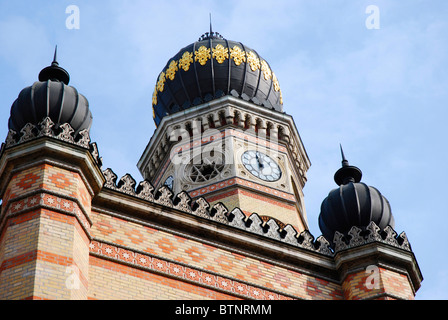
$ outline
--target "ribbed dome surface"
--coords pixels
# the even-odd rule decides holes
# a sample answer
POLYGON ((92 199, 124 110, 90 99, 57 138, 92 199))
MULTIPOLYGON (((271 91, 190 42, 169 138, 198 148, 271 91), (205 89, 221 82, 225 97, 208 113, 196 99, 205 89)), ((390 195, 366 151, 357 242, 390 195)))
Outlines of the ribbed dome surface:
POLYGON ((282 96, 278 80, 267 62, 254 50, 238 42, 227 40, 212 32, 204 35, 197 41, 185 47, 169 60, 157 80, 153 95, 153 103, 154 119, 157 126, 163 117, 205 102, 227 95, 233 95, 267 108, 282 112, 282 96))
POLYGON ((372 221, 382 229, 389 225, 394 228, 394 221, 388 200, 375 188, 362 183, 357 183, 349 182, 348 184, 342 185, 338 188, 331 191, 328 196, 322 203, 319 218, 319 226, 324 237, 331 241, 333 240, 336 230, 345 235, 350 230, 352 226, 365 227, 372 221))
POLYGON ((92 121, 92 117, 87 100, 83 95, 79 94, 75 88, 58 81, 48 80, 44 82, 36 82, 31 86, 26 88, 21 91, 18 97, 14 102, 11 108, 11 114, 8 124, 9 128, 19 133, 25 124, 30 123, 36 125, 48 116, 57 125, 65 123, 69 123, 75 131, 75 134, 84 129, 90 129, 92 121))
POLYGON ((361 171, 356 167, 349 165, 347 160, 343 156, 343 167, 337 171, 334 178, 339 187, 331 191, 321 204, 321 211, 318 219, 319 227, 324 237, 332 243, 336 231, 346 235, 353 226, 359 227, 362 229, 368 226, 370 222, 374 222, 381 230, 390 225, 393 229, 394 225, 394 220, 388 200, 375 188, 360 182, 362 175, 361 171))
POLYGON ((69 123, 74 130, 75 136, 80 131, 85 129, 89 130, 92 122, 92 117, 87 99, 73 87, 68 85, 69 77, 68 73, 57 65, 55 53, 55 58, 51 66, 43 69, 39 75, 39 80, 32 85, 23 89, 12 105, 8 125, 9 129, 19 132, 28 123, 36 125, 46 117, 50 117, 54 123, 56 128, 61 124, 65 123, 69 123))

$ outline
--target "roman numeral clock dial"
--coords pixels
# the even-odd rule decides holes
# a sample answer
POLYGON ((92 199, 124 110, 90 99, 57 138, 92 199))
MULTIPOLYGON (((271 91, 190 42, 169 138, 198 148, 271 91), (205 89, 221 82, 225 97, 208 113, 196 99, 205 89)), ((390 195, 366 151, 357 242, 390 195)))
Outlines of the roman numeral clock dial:
POLYGON ((272 182, 276 181, 280 179, 282 173, 280 168, 278 164, 271 158, 267 155, 258 151, 249 150, 242 154, 242 162, 244 166, 250 173, 256 177, 265 181, 272 182))

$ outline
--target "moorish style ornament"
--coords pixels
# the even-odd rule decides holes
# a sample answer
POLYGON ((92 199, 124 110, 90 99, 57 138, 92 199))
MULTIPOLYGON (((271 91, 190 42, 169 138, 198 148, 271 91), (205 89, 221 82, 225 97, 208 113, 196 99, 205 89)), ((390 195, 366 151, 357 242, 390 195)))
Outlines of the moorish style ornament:
POLYGON ((271 79, 272 75, 272 72, 269 66, 265 60, 262 60, 261 65, 261 69, 263 73, 265 80, 267 80, 271 79))
POLYGON ((208 202, 203 198, 202 197, 197 199, 196 199, 194 204, 192 213, 198 216, 206 218, 210 218, 208 211, 208 209, 210 206, 208 202))
POLYGON ((178 70, 177 62, 174 60, 172 60, 167 70, 166 71, 166 78, 169 78, 170 80, 174 80, 175 75, 178 70))
POLYGON ((265 226, 267 229, 265 236, 273 239, 280 240, 281 240, 279 230, 280 228, 277 222, 273 219, 269 219, 265 224, 265 226))
POLYGON ((21 130, 22 135, 20 139, 19 138, 19 143, 25 142, 35 137, 33 130, 35 127, 33 124, 29 123, 27 123, 21 130))
POLYGON ((233 217, 229 224, 233 226, 234 227, 245 230, 246 229, 246 225, 245 223, 246 215, 238 208, 234 208, 236 209, 232 210, 231 214, 233 217))
POLYGON ((224 48, 221 44, 219 44, 214 48, 212 49, 213 55, 212 55, 217 61, 217 62, 221 64, 222 63, 227 59, 229 58, 228 48, 224 48))
POLYGON ((16 132, 14 130, 10 129, 8 131, 7 139, 6 137, 5 143, 6 147, 8 147, 13 145, 17 142, 16 141, 14 137, 16 134, 16 132))
POLYGON ((157 91, 162 92, 163 92, 164 88, 165 80, 166 80, 165 73, 162 71, 159 76, 159 79, 157 83, 157 91))
POLYGON ((104 187, 112 189, 116 189, 116 182, 117 176, 113 171, 112 169, 108 168, 107 169, 103 171, 103 175, 105 178, 105 180, 104 187))
POLYGON ((40 126, 40 131, 38 135, 39 136, 51 136, 53 135, 52 128, 54 126, 54 122, 52 121, 50 117, 45 117, 45 119, 41 121, 38 125, 40 126))
POLYGON ((60 125, 60 127, 62 130, 58 136, 57 137, 62 140, 68 142, 74 142, 73 134, 74 130, 68 123, 63 123, 65 124, 60 125))
POLYGON ((145 180, 143 181, 141 181, 137 187, 136 194, 137 192, 137 196, 146 200, 153 201, 154 199, 153 193, 154 189, 154 188, 149 181, 145 180))
POLYGON ((248 55, 247 56, 247 61, 249 64, 252 71, 255 71, 259 69, 260 67, 260 61, 259 59, 253 51, 250 51, 248 55))
POLYGON ((206 48, 205 46, 201 46, 196 52, 195 50, 195 61, 199 61, 199 62, 202 66, 205 65, 209 58, 210 59, 211 59, 210 48, 206 48))
POLYGON ((79 145, 85 148, 89 148, 90 139, 89 132, 87 129, 85 129, 81 131, 80 130, 79 134, 81 137, 77 143, 79 145))
POLYGON ((228 210, 223 204, 219 202, 220 203, 215 204, 212 209, 212 219, 219 222, 226 224, 228 224, 227 213, 228 215, 228 210))
POLYGON ((162 187, 158 189, 157 195, 158 195, 157 199, 155 199, 156 202, 165 206, 171 207, 173 206, 171 197, 172 197, 173 194, 169 188, 165 186, 162 186, 162 187))
POLYGON ((118 190, 124 193, 131 195, 135 195, 135 188, 136 182, 132 177, 130 174, 125 174, 120 180, 117 186, 118 190))
POLYGON ((186 212, 191 212, 191 204, 190 206, 191 199, 188 194, 184 191, 182 191, 178 194, 177 194, 175 198, 176 202, 174 206, 177 209, 186 212))
POLYGON ((183 69, 184 71, 188 71, 190 67, 190 64, 194 62, 193 59, 193 54, 187 51, 185 52, 184 52, 181 58, 180 60, 179 58, 179 68, 183 69))
POLYGON ((303 240, 302 241, 300 244, 300 246, 307 249, 312 250, 314 249, 314 238, 311 233, 307 230, 304 230, 304 231, 300 233, 299 238, 303 240))
POLYGON ((153 93, 152 100, 152 104, 155 105, 157 104, 157 86, 156 86, 153 93))
POLYGON ((275 74, 273 73, 272 75, 274 90, 278 92, 279 90, 280 92, 280 86, 277 78, 275 74))
POLYGON ((235 65, 239 66, 242 62, 246 62, 246 55, 245 51, 242 51, 238 46, 234 46, 234 47, 230 49, 230 58, 234 60, 235 65))
POLYGON ((225 39, 211 31, 197 41, 185 47, 170 59, 156 81, 155 90, 152 96, 153 117, 157 127, 160 123, 162 118, 175 112, 187 109, 206 101, 216 99, 224 95, 231 95, 276 111, 283 112, 283 100, 278 81, 273 79, 273 72, 267 62, 254 50, 238 42, 225 39), (182 78, 175 75, 183 69, 182 78), (249 76, 248 73, 256 73, 249 76), (210 59, 211 63, 207 63, 210 59))

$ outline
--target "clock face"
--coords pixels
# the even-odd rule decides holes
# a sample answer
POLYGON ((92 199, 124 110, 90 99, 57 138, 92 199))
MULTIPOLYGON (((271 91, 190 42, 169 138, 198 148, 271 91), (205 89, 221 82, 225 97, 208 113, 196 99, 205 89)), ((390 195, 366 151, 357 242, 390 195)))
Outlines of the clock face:
POLYGON ((250 172, 255 176, 265 181, 272 182, 279 180, 281 176, 281 170, 278 164, 271 158, 267 155, 257 151, 250 151, 245 152, 242 156, 242 162, 246 169, 250 172))

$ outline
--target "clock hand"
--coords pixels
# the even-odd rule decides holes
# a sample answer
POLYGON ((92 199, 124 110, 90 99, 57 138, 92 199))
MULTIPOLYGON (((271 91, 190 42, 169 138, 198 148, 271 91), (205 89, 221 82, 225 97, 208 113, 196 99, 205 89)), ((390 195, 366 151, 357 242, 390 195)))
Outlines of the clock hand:
POLYGON ((262 158, 258 156, 258 151, 256 154, 256 158, 261 168, 265 168, 264 167, 265 162, 262 160, 262 158))

